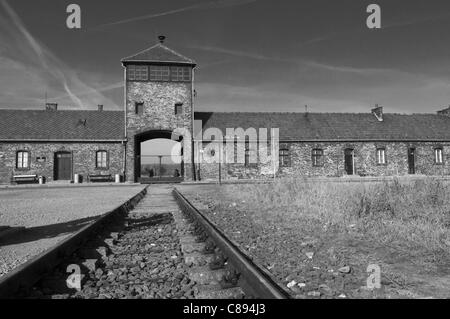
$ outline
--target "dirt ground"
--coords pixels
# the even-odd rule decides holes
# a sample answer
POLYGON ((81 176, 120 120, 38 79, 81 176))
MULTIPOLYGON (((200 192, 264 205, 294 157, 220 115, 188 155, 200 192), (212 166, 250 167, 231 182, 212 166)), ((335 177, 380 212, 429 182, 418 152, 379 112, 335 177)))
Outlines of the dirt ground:
POLYGON ((106 187, 31 188, 27 189, 0 189, 0 226, 26 226, 25 230, 16 235, 4 238, 0 242, 0 276, 28 260, 32 257, 47 249, 105 213, 115 208, 142 190, 143 186, 112 186, 106 187))
POLYGON ((288 289, 294 298, 450 298, 450 255, 436 255, 425 252, 413 254, 396 244, 381 243, 369 237, 355 226, 344 231, 322 224, 318 221, 307 220, 300 214, 282 214, 256 209, 256 203, 240 202, 219 186, 203 185, 183 185, 177 187, 184 195, 220 228, 242 249, 259 264, 270 272, 278 283, 288 289), (377 265, 381 271, 381 289, 368 289, 367 282, 370 274, 366 271, 369 265, 377 265))

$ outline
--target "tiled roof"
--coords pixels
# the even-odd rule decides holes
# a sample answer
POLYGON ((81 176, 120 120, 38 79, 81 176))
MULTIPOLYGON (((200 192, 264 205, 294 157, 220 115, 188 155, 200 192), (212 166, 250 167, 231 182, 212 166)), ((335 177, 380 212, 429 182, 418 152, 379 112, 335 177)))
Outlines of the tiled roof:
POLYGON ((122 59, 122 62, 155 62, 164 63, 162 62, 177 63, 195 65, 195 61, 180 54, 160 43, 157 44, 134 55, 129 57, 122 59))
POLYGON ((124 113, 120 111, 98 111, 76 110, 46 111, 48 110, 20 110, 0 109, 0 140, 90 140, 94 141, 113 140, 124 140, 124 113))
POLYGON ((225 136, 226 128, 236 128, 241 127, 245 129, 250 127, 259 128, 279 128, 280 140, 285 141, 293 140, 316 141, 341 140, 345 141, 370 140, 391 140, 402 141, 423 140, 450 141, 450 117, 436 114, 412 114, 408 115, 400 114, 384 113, 382 122, 378 121, 372 113, 246 113, 242 112, 232 113, 195 112, 195 120, 203 120, 203 129, 214 127, 221 129, 225 136))

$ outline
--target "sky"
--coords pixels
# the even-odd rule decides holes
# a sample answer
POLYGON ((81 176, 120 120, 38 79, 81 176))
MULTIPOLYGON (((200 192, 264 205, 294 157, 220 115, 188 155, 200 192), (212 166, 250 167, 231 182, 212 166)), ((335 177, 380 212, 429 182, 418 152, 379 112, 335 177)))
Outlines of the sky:
POLYGON ((110 110, 121 110, 123 106, 123 71, 120 60, 155 44, 159 34, 168 37, 164 44, 197 61, 195 109, 199 111, 246 111, 303 112, 306 104, 309 112, 368 112, 376 104, 383 106, 386 112, 407 113, 433 112, 450 105, 450 2, 434 0, 228 0, 138 0, 117 1, 99 0, 0 0, 0 108, 44 108, 46 94, 49 102, 56 102, 64 109, 95 109, 98 103, 110 110), (66 28, 66 8, 71 2, 81 6, 82 28, 78 30, 66 28), (367 29, 367 6, 372 3, 380 4, 382 28, 375 30, 367 29))

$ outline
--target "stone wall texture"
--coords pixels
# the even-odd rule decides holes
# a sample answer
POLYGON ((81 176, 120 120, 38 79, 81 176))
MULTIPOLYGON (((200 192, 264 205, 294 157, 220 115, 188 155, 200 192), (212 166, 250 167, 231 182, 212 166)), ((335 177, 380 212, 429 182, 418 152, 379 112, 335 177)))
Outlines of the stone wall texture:
MULTIPOLYGON (((136 181, 135 170, 135 160, 136 148, 141 147, 136 140, 136 135, 152 131, 172 131, 177 128, 183 128, 192 133, 192 82, 149 82, 127 81, 126 106, 127 148, 126 164, 127 170, 127 181, 136 181), (135 107, 135 103, 144 103, 143 110, 143 114, 136 114, 135 107), (175 104, 182 103, 182 114, 175 115, 175 104)), ((191 148, 191 142, 183 143, 184 146, 183 151, 188 161, 185 161, 184 168, 185 179, 189 180, 192 179, 192 173, 190 156, 191 148)), ((190 141, 190 136, 186 136, 186 141, 190 141)))
MULTIPOLYGON (((450 175, 450 142, 441 143, 425 142, 410 143, 406 142, 322 142, 312 143, 290 142, 288 143, 280 143, 281 148, 288 148, 290 152, 290 165, 286 167, 279 167, 277 162, 272 162, 269 149, 265 164, 260 163, 247 165, 240 163, 225 162, 221 166, 222 179, 226 180, 241 179, 261 179, 273 177, 275 171, 277 176, 294 176, 327 177, 343 176, 347 175, 345 168, 344 151, 348 148, 354 149, 355 176, 400 176, 409 174, 408 155, 408 148, 415 148, 415 174, 432 175, 450 175), (312 149, 323 149, 323 165, 316 167, 312 165, 312 149), (377 164, 376 154, 377 148, 385 148, 386 164, 377 164), (443 164, 435 164, 435 148, 443 148, 443 164)), ((204 180, 217 180, 219 169, 218 161, 207 160, 208 153, 203 151, 199 157, 197 168, 200 172, 200 177, 204 180)), ((224 145, 222 149, 222 158, 229 159, 226 153, 227 149, 224 145)), ((204 144, 202 149, 206 149, 204 144)))
POLYGON ((42 143, 35 142, 31 143, 0 143, 0 183, 10 183, 13 175, 25 175, 34 174, 45 177, 47 181, 54 181, 54 157, 56 152, 64 151, 72 153, 72 179, 74 174, 80 174, 85 182, 89 174, 110 174, 113 176, 117 173, 123 175, 123 168, 124 146, 120 143, 97 143, 93 142, 73 143, 42 143), (17 169, 16 158, 17 151, 29 151, 30 160, 30 167, 27 169, 17 169), (108 169, 96 169, 96 152, 100 150, 104 150, 108 152, 108 169), (41 162, 36 159, 44 156, 46 160, 41 162))

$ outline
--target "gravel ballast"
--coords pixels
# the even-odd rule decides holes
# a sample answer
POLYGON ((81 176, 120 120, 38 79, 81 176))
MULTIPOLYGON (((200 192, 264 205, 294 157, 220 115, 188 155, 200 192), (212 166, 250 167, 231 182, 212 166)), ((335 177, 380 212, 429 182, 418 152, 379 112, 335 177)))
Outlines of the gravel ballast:
POLYGON ((4 274, 45 250, 53 246, 58 242, 104 214, 112 210, 138 193, 144 188, 140 185, 136 186, 71 187, 57 188, 0 189, 0 226, 25 226, 25 230, 13 236, 3 238, 0 242, 0 277, 4 274))
POLYGON ((382 245, 368 239, 352 227, 345 231, 331 227, 315 219, 307 220, 293 214, 285 214, 275 211, 265 211, 255 208, 257 203, 237 201, 236 196, 225 192, 223 186, 207 186, 181 185, 176 188, 195 206, 223 231, 236 245, 261 266, 271 273, 275 281, 289 290, 293 298, 335 298, 339 299, 350 298, 413 298, 448 297, 449 278, 448 271, 443 271, 441 276, 431 275, 421 272, 421 268, 413 263, 407 253, 386 245, 382 245), (369 277, 368 268, 371 264, 381 268, 381 289, 369 289, 367 282, 369 277))

